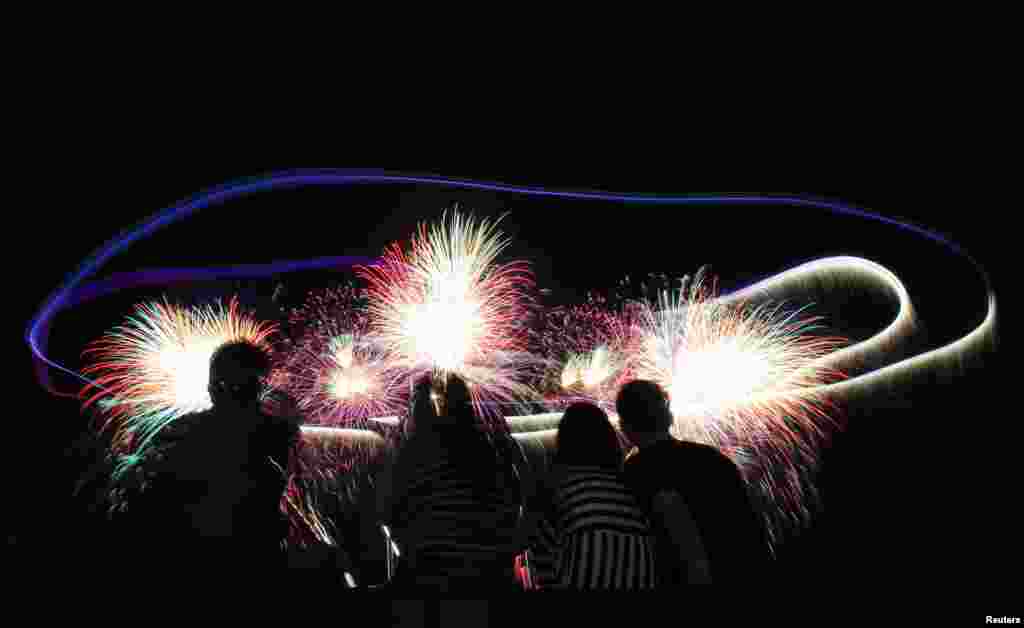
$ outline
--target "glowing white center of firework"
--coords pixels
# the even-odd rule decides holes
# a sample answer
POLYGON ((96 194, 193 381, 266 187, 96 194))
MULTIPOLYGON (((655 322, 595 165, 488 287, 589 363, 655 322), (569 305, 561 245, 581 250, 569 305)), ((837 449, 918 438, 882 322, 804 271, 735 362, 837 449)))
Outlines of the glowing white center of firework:
POLYGON ((353 348, 350 346, 343 348, 337 355, 336 360, 340 367, 346 369, 351 368, 353 361, 353 348))
POLYGON ((352 335, 344 335, 332 340, 330 358, 333 364, 327 383, 327 389, 331 395, 340 400, 346 400, 358 395, 364 395, 369 392, 372 385, 371 375, 362 367, 355 365, 354 344, 352 335))
POLYGON ((369 390, 371 385, 368 376, 358 369, 350 369, 348 370, 340 370, 334 373, 329 383, 329 389, 334 396, 340 399, 347 399, 357 395, 366 394, 369 390))
POLYGON ((582 381, 582 377, 579 368, 570 363, 570 364, 566 366, 562 373, 561 384, 563 388, 568 388, 582 381))
POLYGON ((342 369, 348 369, 352 367, 354 359, 354 346, 351 336, 343 336, 335 339, 332 343, 332 357, 335 364, 342 369))
POLYGON ((610 352, 606 347, 602 346, 591 353, 583 356, 572 355, 562 373, 562 387, 567 388, 580 383, 586 390, 599 385, 610 377, 613 371, 610 352))
POLYGON ((221 339, 203 339, 190 342, 184 347, 168 347, 158 353, 158 365, 161 372, 165 375, 173 405, 180 408, 195 411, 207 409, 213 405, 208 392, 210 363, 213 354, 222 343, 221 339))
POLYGON ((471 296, 471 283, 467 273, 452 272, 444 275, 430 277, 424 302, 408 306, 405 318, 405 330, 415 347, 414 352, 419 358, 442 370, 460 370, 473 350, 483 326, 477 302, 471 296))
POLYGON ((669 390, 673 415, 700 414, 732 404, 740 403, 771 384, 773 370, 771 362, 764 356, 751 351, 744 351, 733 342, 726 341, 694 351, 682 349, 675 356, 669 390))

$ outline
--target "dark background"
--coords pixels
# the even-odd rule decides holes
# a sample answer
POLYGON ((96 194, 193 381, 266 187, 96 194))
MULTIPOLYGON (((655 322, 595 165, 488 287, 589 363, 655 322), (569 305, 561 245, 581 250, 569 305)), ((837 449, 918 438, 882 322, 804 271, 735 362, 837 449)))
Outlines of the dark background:
MULTIPOLYGON (((455 202, 478 213, 512 212, 502 226, 516 241, 507 256, 531 260, 541 288, 551 288, 553 301, 577 300, 586 289, 608 287, 625 275, 658 271, 681 275, 709 262, 728 290, 810 259, 833 254, 861 255, 891 268, 906 284, 926 325, 930 347, 952 341, 974 328, 985 317, 985 288, 975 269, 943 247, 891 226, 791 207, 632 207, 587 201, 543 200, 430 186, 375 186, 267 193, 209 209, 132 247, 99 273, 157 267, 252 263, 333 255, 374 255, 389 241, 406 238, 418 220, 432 218, 455 202)), ((286 168, 386 165, 389 170, 558 188, 660 194, 762 193, 803 195, 838 200, 930 228, 960 243, 991 272, 997 293, 1004 296, 1009 221, 1001 205, 950 190, 948 171, 933 169, 920 153, 874 145, 756 150, 737 145, 715 150, 651 150, 642 161, 619 149, 565 152, 535 147, 520 158, 486 163, 484 159, 401 159, 389 156, 319 153, 213 146, 163 144, 159 150, 123 146, 81 163, 74 174, 35 190, 36 206, 8 238, 22 244, 16 319, 27 322, 44 299, 82 259, 123 228, 176 201, 223 182, 286 168)), ((994 362, 955 381, 915 392, 910 410, 853 420, 823 456, 824 509, 810 529, 782 549, 780 567, 788 578, 813 582, 826 577, 838 582, 884 581, 899 586, 911 581, 946 577, 1001 581, 1003 570, 1021 550, 1013 535, 1015 417, 1003 409, 1000 365, 994 362)), ((14 534, 19 549, 37 553, 61 538, 75 538, 73 513, 62 505, 71 480, 62 449, 84 426, 75 401, 50 398, 35 383, 28 351, 22 343, 12 363, 25 430, 7 442, 15 480, 14 534)), ((139 295, 153 290, 110 296, 59 316, 53 326, 53 354, 73 364, 80 346, 116 321, 139 295)), ((317 285, 330 276, 321 274, 283 278, 291 285, 317 285)), ((255 294, 273 288, 265 281, 250 288, 255 294)))

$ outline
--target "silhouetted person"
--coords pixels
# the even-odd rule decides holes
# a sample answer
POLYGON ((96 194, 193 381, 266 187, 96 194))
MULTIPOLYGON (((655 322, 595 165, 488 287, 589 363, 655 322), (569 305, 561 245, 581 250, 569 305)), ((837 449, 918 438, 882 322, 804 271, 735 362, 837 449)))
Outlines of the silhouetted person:
POLYGON ((638 449, 625 463, 625 477, 651 517, 659 537, 658 552, 660 581, 667 587, 701 580, 705 571, 700 564, 701 549, 710 563, 710 576, 713 583, 752 582, 763 575, 769 556, 762 524, 752 508, 745 485, 736 466, 724 455, 710 446, 676 440, 669 432, 673 420, 668 397, 655 382, 637 380, 625 384, 618 394, 616 405, 622 431, 638 449), (696 533, 692 532, 691 517, 696 526, 696 533))
POLYGON ((499 459, 472 407, 469 389, 461 379, 449 376, 443 391, 433 391, 427 377, 414 389, 407 436, 396 457, 391 479, 382 481, 381 519, 390 525, 401 552, 399 572, 394 581, 395 587, 411 587, 432 592, 479 591, 492 592, 516 588, 513 571, 519 504, 514 496, 514 479, 499 459))
POLYGON ((166 429, 162 439, 167 452, 165 458, 156 465, 155 497, 163 502, 171 536, 163 540, 180 543, 171 559, 195 560, 200 563, 233 568, 248 565, 258 568, 285 566, 285 557, 281 545, 287 533, 286 522, 280 510, 280 502, 285 488, 289 454, 299 435, 298 421, 266 415, 261 408, 261 393, 270 368, 269 357, 261 348, 239 341, 221 347, 211 359, 209 392, 214 406, 210 410, 181 418, 166 429))
POLYGON ((615 430, 604 411, 591 403, 574 403, 565 412, 559 424, 555 459, 546 488, 542 490, 537 508, 540 512, 540 520, 530 551, 531 570, 535 583, 541 588, 584 590, 638 590, 655 588, 656 578, 655 541, 648 518, 624 480, 622 471, 624 454, 615 430))

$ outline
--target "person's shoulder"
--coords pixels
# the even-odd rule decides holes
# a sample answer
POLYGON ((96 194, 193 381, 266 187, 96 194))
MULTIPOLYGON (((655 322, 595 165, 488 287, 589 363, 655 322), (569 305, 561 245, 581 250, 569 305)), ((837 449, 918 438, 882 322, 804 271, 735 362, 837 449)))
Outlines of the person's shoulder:
POLYGON ((727 455, 717 448, 709 445, 691 442, 681 442, 678 451, 685 453, 679 457, 687 459, 686 465, 692 469, 696 469, 710 481, 720 483, 735 483, 740 477, 739 468, 727 455), (710 478, 717 478, 715 481, 710 478))
POLYGON ((707 444, 689 441, 674 440, 672 445, 675 450, 685 453, 685 455, 705 460, 711 463, 724 463, 732 464, 728 457, 717 448, 707 444))
POLYGON ((673 451, 666 452, 650 448, 646 448, 638 451, 632 455, 624 462, 621 477, 628 484, 635 487, 649 487, 652 483, 661 482, 666 479, 665 474, 666 465, 678 465, 678 459, 672 455, 673 451))
POLYGON ((638 452, 625 463, 626 474, 649 473, 659 475, 664 473, 666 467, 678 466, 682 465, 688 468, 698 467, 702 469, 723 471, 736 468, 731 460, 715 447, 701 443, 672 439, 657 443, 638 452))
POLYGON ((675 459, 690 452, 692 443, 688 443, 671 438, 659 441, 638 449, 626 459, 625 466, 642 467, 653 464, 661 464, 675 459))
POLYGON ((160 431, 159 439, 168 440, 180 439, 193 432, 209 418, 211 414, 210 410, 191 413, 175 418, 160 431))

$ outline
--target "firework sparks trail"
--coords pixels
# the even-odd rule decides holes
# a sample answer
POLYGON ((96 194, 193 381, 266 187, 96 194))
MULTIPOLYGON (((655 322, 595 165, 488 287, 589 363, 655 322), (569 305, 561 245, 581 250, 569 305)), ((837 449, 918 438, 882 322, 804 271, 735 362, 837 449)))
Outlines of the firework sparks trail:
POLYGON ((158 432, 175 419, 210 408, 212 404, 208 391, 209 363, 214 352, 223 344, 234 341, 245 341, 268 349, 268 338, 276 329, 273 324, 258 321, 239 309, 237 298, 231 298, 226 307, 221 303, 198 307, 183 307, 165 302, 151 302, 138 305, 125 324, 114 329, 89 345, 83 354, 93 361, 83 372, 95 378, 95 383, 86 386, 81 393, 84 408, 95 404, 100 410, 103 420, 102 429, 115 429, 113 449, 116 453, 127 455, 129 461, 138 459, 147 449, 158 432))
MULTIPOLYGON (((820 444, 834 425, 835 410, 818 391, 822 385, 842 378, 843 374, 825 367, 822 359, 844 344, 841 338, 819 336, 821 318, 802 316, 805 308, 786 312, 781 304, 722 306, 715 298, 716 287, 703 270, 674 297, 664 291, 656 307, 646 306, 633 340, 628 376, 656 381, 668 392, 674 421, 672 431, 676 437, 715 446, 735 460, 755 494, 775 505, 765 516, 799 519, 807 515, 806 497, 814 493, 806 475, 815 464, 820 444)), ((779 525, 770 519, 768 530, 774 536, 779 525)))
POLYGON ((309 298, 304 306, 293 312, 290 318, 292 328, 301 330, 301 337, 293 350, 289 352, 280 370, 282 374, 279 386, 297 400, 298 406, 309 423, 319 425, 357 425, 369 418, 395 414, 404 407, 402 373, 379 350, 366 340, 367 328, 365 296, 359 291, 349 286, 316 294, 309 298))
POLYGON ((290 546, 303 548, 318 544, 337 546, 343 544, 345 532, 353 517, 357 517, 362 490, 369 485, 374 463, 382 452, 382 442, 367 439, 349 443, 343 443, 330 439, 321 439, 314 436, 301 439, 290 458, 289 468, 286 473, 287 487, 280 508, 290 524, 286 543, 290 546))
POLYGON ((525 323, 529 316, 531 302, 527 290, 534 282, 526 263, 516 262, 499 265, 495 261, 509 243, 496 228, 496 223, 475 220, 455 212, 430 229, 422 223, 407 255, 397 244, 387 249, 379 265, 359 269, 362 276, 369 282, 371 333, 387 355, 407 370, 408 376, 415 378, 428 371, 438 375, 457 373, 469 382, 475 406, 483 416, 494 414, 490 402, 513 404, 535 398, 533 391, 523 382, 535 361, 527 351, 528 329, 525 323))

